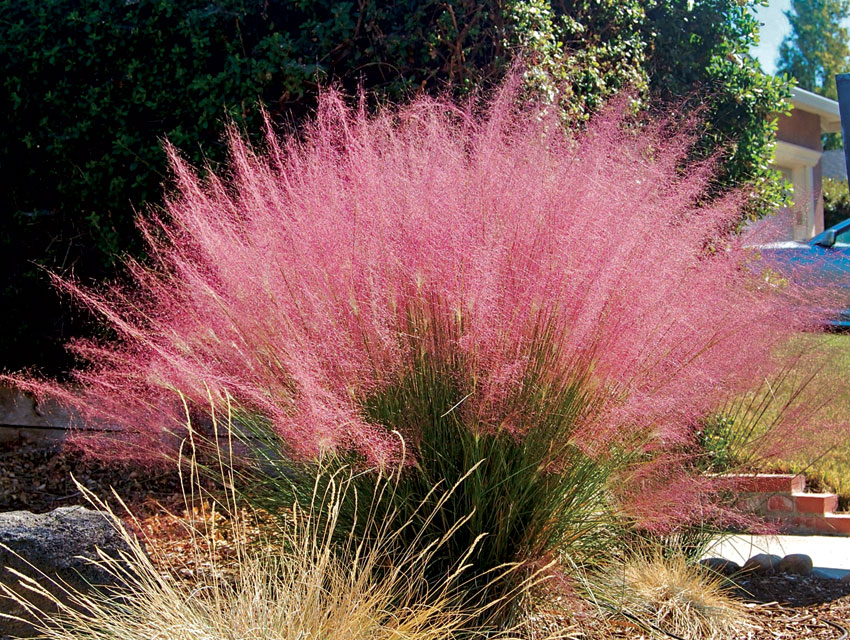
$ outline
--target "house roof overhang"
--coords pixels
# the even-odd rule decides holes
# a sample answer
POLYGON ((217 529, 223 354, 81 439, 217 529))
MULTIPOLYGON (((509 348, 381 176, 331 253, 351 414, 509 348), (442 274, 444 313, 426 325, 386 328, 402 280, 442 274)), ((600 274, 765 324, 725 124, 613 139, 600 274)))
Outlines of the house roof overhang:
POLYGON ((798 87, 791 88, 791 101, 794 108, 819 116, 821 129, 823 133, 835 133, 841 131, 841 124, 838 101, 833 100, 798 87))

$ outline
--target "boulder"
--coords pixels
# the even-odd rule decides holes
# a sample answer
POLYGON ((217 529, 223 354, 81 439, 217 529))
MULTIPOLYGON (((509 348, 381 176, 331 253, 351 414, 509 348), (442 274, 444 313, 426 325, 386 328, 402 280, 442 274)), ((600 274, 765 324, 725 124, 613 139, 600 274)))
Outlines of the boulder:
POLYGON ((728 577, 740 571, 741 569, 740 565, 730 560, 717 557, 712 557, 701 560, 699 564, 713 572, 728 577))
POLYGON ((810 556, 803 554, 789 554, 782 558, 778 565, 777 570, 782 573, 793 574, 804 576, 808 576, 812 574, 813 568, 813 562, 810 556))
MULTIPOLYGON (((113 523, 102 514, 80 506, 60 507, 46 514, 35 514, 23 511, 0 513, 0 582, 21 594, 40 608, 51 610, 46 599, 38 596, 20 586, 18 578, 6 568, 11 567, 35 579, 53 594, 59 596, 62 592, 50 579, 84 592, 94 587, 115 586, 115 577, 86 559, 97 558, 97 548, 115 558, 121 551, 130 552, 129 547, 113 523)), ((0 618, 0 636, 29 636, 37 634, 32 624, 0 618)), ((21 607, 8 598, 0 595, 0 611, 29 619, 21 607)))
POLYGON ((775 572, 781 560, 779 556, 771 554, 766 554, 762 553, 749 558, 742 568, 743 572, 752 572, 759 575, 764 575, 771 574, 775 572))

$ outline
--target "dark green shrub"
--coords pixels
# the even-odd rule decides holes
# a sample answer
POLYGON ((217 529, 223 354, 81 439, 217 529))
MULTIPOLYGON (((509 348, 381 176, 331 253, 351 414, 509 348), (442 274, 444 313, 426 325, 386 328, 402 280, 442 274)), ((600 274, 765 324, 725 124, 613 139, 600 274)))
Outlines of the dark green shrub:
POLYGON ((83 328, 60 307, 40 265, 65 274, 71 271, 86 280, 108 276, 118 255, 138 248, 132 209, 158 204, 167 169, 161 141, 167 138, 194 162, 219 162, 227 155, 221 141, 224 121, 232 120, 253 133, 259 133, 261 104, 281 126, 313 109, 319 83, 339 82, 352 93, 360 83, 391 99, 407 92, 449 84, 473 87, 501 69, 504 49, 496 3, 441 1, 386 3, 238 0, 143 0, 119 2, 108 0, 26 0, 0 4, 0 63, 5 73, 0 89, 6 120, 0 134, 0 156, 3 223, 0 238, 1 308, 17 310, 0 320, 0 370, 38 363, 54 368, 62 363, 61 342, 83 328))

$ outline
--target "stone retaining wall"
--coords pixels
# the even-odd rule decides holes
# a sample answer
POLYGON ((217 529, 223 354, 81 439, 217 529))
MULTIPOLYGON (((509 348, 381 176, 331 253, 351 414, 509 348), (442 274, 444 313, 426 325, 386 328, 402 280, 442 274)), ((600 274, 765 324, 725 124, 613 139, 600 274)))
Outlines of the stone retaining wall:
POLYGON ((56 403, 51 401, 40 403, 32 396, 6 386, 0 385, 0 442, 18 441, 22 439, 49 444, 54 444, 62 441, 76 416, 56 403))

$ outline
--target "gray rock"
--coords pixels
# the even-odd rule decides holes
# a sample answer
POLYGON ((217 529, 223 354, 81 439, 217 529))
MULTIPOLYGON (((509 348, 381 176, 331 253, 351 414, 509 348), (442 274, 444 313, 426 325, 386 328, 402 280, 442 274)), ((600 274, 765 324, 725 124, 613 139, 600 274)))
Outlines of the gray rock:
POLYGON ((750 558, 743 566, 742 571, 747 572, 752 572, 759 575, 764 575, 771 574, 775 572, 781 560, 778 555, 760 553, 750 558))
POLYGON ((804 576, 808 576, 812 574, 813 568, 813 562, 810 556, 803 554, 789 554, 782 558, 778 565, 777 570, 782 573, 794 574, 804 576))
POLYGON ((850 573, 848 573, 843 576, 842 575, 841 582, 844 583, 850 583, 850 573))
POLYGON ((712 557, 701 560, 699 564, 713 572, 728 577, 740 571, 741 569, 740 565, 730 560, 717 557, 712 557))
MULTIPOLYGON (((35 514, 23 511, 0 513, 0 581, 41 608, 51 610, 46 600, 22 588, 17 577, 5 568, 11 567, 35 579, 50 592, 58 596, 61 592, 49 579, 55 580, 75 589, 86 591, 94 587, 115 586, 115 579, 103 569, 86 560, 97 557, 97 548, 115 558, 120 551, 129 552, 129 547, 111 522, 99 513, 80 506, 59 508, 46 514, 35 514), (28 563, 36 567, 36 571, 28 563)), ((0 635, 31 636, 37 632, 31 624, 0 618, 0 635)), ((0 596, 0 611, 29 619, 21 607, 8 598, 0 596)))

